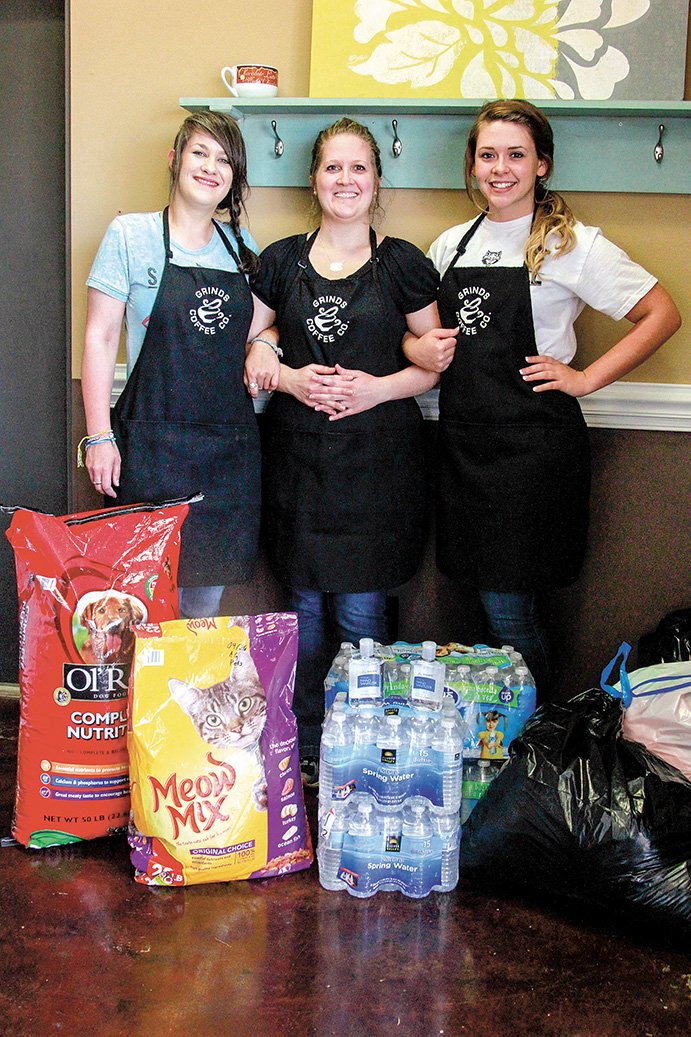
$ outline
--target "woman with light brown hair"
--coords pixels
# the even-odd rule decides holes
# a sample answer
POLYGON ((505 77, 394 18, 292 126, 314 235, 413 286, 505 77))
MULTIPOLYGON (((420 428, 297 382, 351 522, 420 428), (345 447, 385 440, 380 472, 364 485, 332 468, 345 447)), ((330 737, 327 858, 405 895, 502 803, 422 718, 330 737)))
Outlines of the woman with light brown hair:
MULTIPOLYGON (((310 181, 319 212, 318 230, 280 240, 261 252, 259 275, 251 282, 267 327, 276 323, 283 353, 277 388, 266 411, 263 462, 264 512, 270 567, 289 592, 289 606, 298 613, 300 635, 294 706, 298 721, 304 782, 315 786, 324 706, 323 680, 340 641, 357 642, 362 636, 387 641, 386 591, 408 580, 418 568, 425 535, 426 478, 422 415, 413 397, 429 390, 439 378, 406 361, 401 345, 404 334, 448 340, 455 333, 440 331, 436 304, 437 274, 429 260, 410 242, 378 234, 372 226, 382 174, 379 149, 369 129, 352 120, 342 119, 319 134, 313 148, 310 181)), ((259 382, 263 374, 250 358, 247 365, 248 384, 259 382)))
POLYGON ((443 326, 460 326, 456 349, 426 340, 407 345, 407 356, 422 367, 440 373, 437 557, 438 567, 459 582, 473 584, 480 593, 493 645, 511 644, 524 655, 544 695, 549 681, 549 649, 539 610, 543 592, 576 581, 582 564, 587 537, 590 466, 587 430, 577 400, 627 374, 659 348, 681 325, 677 308, 661 284, 594 228, 579 223, 562 197, 547 186, 554 165, 552 129, 545 115, 527 100, 497 100, 483 106, 469 133, 465 156, 466 189, 481 215, 438 236, 428 253, 442 277, 438 302, 443 326), (625 316, 632 325, 617 344, 581 370, 571 365, 576 351, 574 321, 586 304, 618 320, 625 316))

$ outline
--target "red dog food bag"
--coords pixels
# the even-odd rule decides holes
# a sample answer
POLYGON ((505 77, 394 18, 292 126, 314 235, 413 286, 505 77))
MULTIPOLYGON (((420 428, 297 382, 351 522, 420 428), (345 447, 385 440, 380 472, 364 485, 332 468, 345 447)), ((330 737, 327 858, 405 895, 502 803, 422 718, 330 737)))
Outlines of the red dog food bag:
POLYGON ((138 623, 175 619, 178 614, 177 579, 181 527, 188 511, 188 501, 114 508, 60 517, 22 509, 16 510, 7 533, 15 555, 19 603, 19 672, 21 699, 16 800, 12 832, 17 842, 34 849, 108 835, 126 828, 130 805, 127 745, 127 694, 135 640, 133 628, 138 623))
POLYGON ((184 620, 138 627, 130 691, 129 736, 132 812, 129 840, 136 881, 149 885, 180 885, 276 876, 307 868, 314 861, 300 778, 297 730, 292 704, 297 648, 297 616, 292 612, 250 616, 184 620))

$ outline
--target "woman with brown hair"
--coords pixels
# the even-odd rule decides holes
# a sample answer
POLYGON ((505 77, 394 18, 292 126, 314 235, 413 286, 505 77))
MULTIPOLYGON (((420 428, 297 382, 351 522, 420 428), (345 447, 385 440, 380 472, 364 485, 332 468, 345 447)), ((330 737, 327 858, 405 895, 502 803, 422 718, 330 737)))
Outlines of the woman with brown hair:
MULTIPOLYGON (((270 564, 275 575, 289 590, 289 606, 298 613, 300 631, 295 703, 305 784, 316 784, 325 676, 339 643, 367 637, 387 641, 386 590, 407 581, 418 567, 424 539, 426 477, 421 413, 413 397, 430 389, 439 378, 407 362, 401 347, 403 335, 454 336, 439 330, 436 301, 437 275, 432 265, 414 245, 400 239, 378 235, 372 226, 382 174, 379 149, 369 129, 350 119, 342 119, 319 134, 313 149, 310 180, 319 209, 319 229, 275 242, 260 256, 260 271, 252 284, 266 327, 277 324, 283 356, 277 390, 267 408, 263 460, 264 513, 270 564)), ((259 381, 263 374, 250 358, 247 365, 249 384, 259 381)))
POLYGON ((442 374, 440 390, 437 551, 438 567, 460 582, 478 587, 493 644, 510 643, 522 653, 535 677, 539 694, 549 686, 549 650, 539 611, 542 592, 573 582, 579 574, 586 546, 590 468, 587 430, 577 400, 627 374, 659 348, 680 327, 679 313, 664 287, 596 229, 579 223, 562 197, 547 187, 554 163, 552 130, 545 115, 527 100, 498 100, 484 105, 470 130, 465 155, 466 190, 482 214, 439 235, 428 252, 441 277, 439 308, 443 324, 460 326, 455 352, 427 340, 406 345, 407 356, 420 366, 442 374), (624 316, 633 324, 619 342, 581 371, 571 365, 577 348, 573 322, 586 304, 618 320, 624 316))
POLYGON ((169 153, 170 201, 164 211, 119 215, 108 228, 88 277, 88 304, 82 382, 87 428, 85 463, 95 489, 120 503, 171 499, 202 491, 204 500, 193 505, 183 528, 179 578, 181 612, 188 616, 217 616, 224 585, 248 580, 256 558, 260 502, 260 448, 252 401, 243 384, 243 370, 254 302, 247 280, 257 267, 256 245, 239 223, 247 190, 245 145, 236 122, 222 115, 202 111, 186 118, 169 153), (126 327, 128 381, 115 407, 111 427, 110 399, 122 322, 126 327), (213 218, 227 212, 227 223, 213 218))

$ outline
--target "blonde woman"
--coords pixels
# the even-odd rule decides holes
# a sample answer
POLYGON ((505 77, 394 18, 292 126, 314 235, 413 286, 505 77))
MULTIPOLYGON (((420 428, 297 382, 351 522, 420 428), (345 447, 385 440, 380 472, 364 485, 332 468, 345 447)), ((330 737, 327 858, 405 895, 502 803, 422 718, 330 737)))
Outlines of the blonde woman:
POLYGON ((661 284, 594 228, 578 223, 563 199, 546 186, 553 169, 553 132, 544 114, 526 100, 499 100, 484 105, 470 131, 465 154, 466 190, 474 201, 479 190, 481 215, 440 235, 428 253, 442 277, 438 303, 443 326, 459 325, 457 348, 427 340, 406 345, 407 356, 423 368, 442 373, 440 391, 437 556, 439 568, 460 582, 473 582, 480 592, 493 644, 511 643, 523 653, 543 694, 549 679, 549 650, 539 611, 541 591, 571 583, 579 574, 586 546, 590 468, 588 435, 577 400, 627 374, 660 347, 680 326, 679 312, 661 284), (586 304, 618 320, 624 316, 633 325, 616 345, 581 371, 571 365, 577 348, 573 322, 586 304))

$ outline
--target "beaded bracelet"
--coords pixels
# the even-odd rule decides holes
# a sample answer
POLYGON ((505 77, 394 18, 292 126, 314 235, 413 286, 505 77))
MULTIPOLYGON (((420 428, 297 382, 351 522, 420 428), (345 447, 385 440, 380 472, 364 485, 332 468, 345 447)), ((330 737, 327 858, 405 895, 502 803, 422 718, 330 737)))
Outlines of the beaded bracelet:
POLYGON ((77 460, 76 458, 77 467, 84 467, 84 462, 82 448, 85 452, 89 447, 103 443, 108 442, 116 443, 115 436, 111 428, 90 436, 84 436, 77 446, 77 460))
POLYGON ((260 336, 256 336, 251 340, 250 345, 252 345, 257 342, 260 342, 267 345, 275 352, 276 355, 280 360, 283 356, 283 351, 278 345, 267 339, 260 336))

